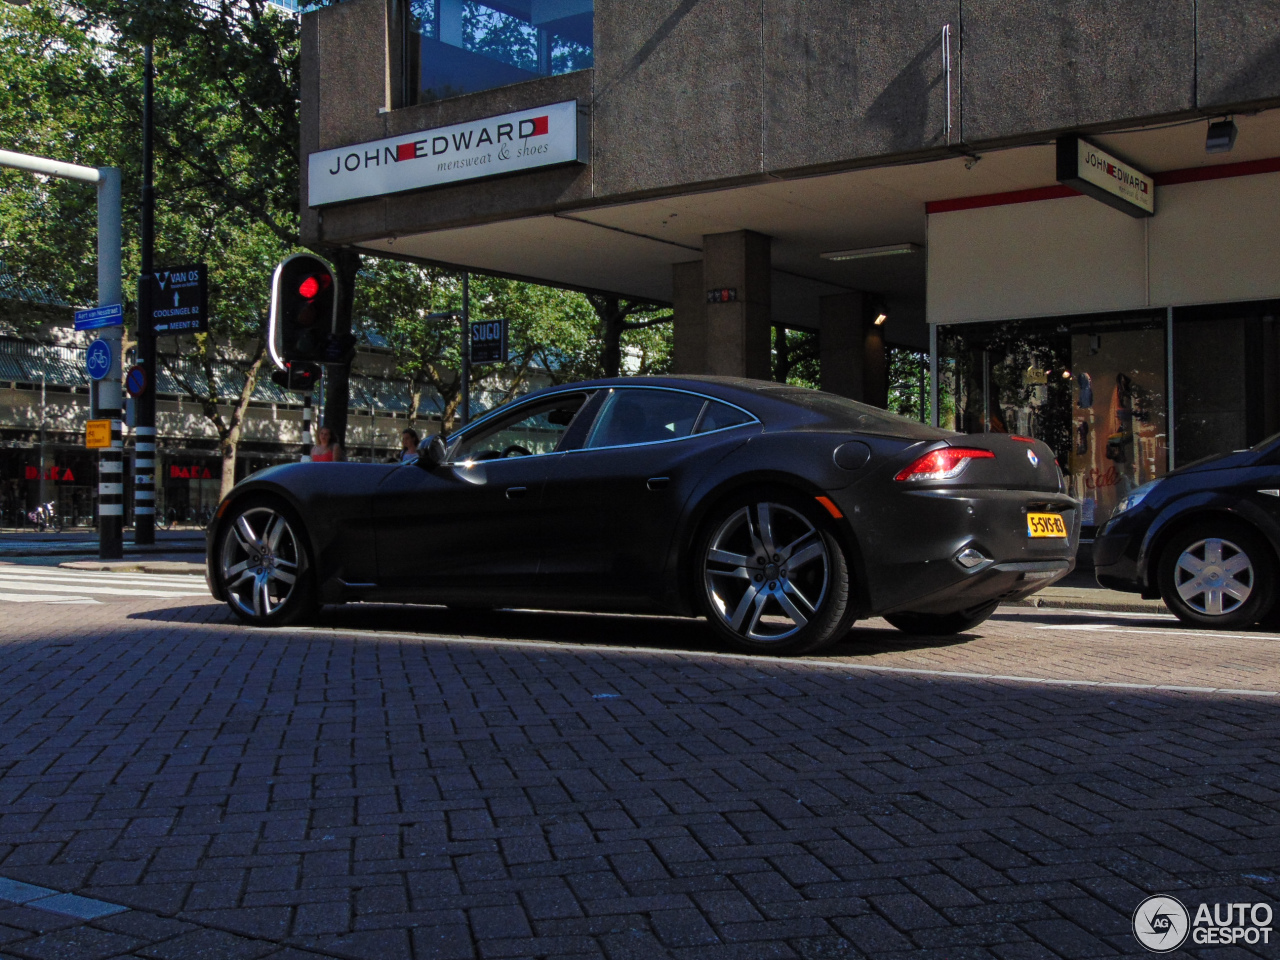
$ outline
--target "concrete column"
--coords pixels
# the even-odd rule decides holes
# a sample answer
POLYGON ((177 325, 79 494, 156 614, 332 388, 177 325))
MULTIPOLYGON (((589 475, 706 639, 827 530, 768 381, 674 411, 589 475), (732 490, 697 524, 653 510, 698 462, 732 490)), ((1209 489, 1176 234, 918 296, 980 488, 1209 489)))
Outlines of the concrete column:
POLYGON ((883 408, 887 406, 888 378, 887 355, 882 326, 875 325, 867 295, 858 292, 820 297, 820 385, 823 390, 883 408))
POLYGON ((858 292, 820 297, 819 305, 820 386, 822 390, 852 399, 861 399, 864 386, 862 355, 862 318, 864 295, 858 292))
POLYGON ((705 300, 702 261, 673 264, 673 353, 674 373, 694 375, 706 373, 707 338, 705 300))
POLYGON ((705 303, 706 329, 706 352, 705 373, 768 380, 770 376, 770 238, 750 230, 704 236, 703 283, 704 301, 707 290, 732 290, 735 297, 728 302, 705 303))

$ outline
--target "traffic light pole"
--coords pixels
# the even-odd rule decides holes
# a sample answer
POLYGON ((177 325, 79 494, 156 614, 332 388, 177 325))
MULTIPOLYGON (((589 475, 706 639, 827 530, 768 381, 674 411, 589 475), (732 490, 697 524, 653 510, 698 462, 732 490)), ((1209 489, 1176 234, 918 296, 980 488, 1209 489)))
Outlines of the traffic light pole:
MULTIPOLYGON (((8 151, 0 150, 0 166, 95 184, 97 191, 98 239, 98 284, 99 306, 111 306, 122 303, 122 211, 120 170, 112 167, 92 168, 8 151)), ((99 452, 99 557, 104 560, 122 558, 121 526, 123 510, 120 429, 122 327, 103 327, 98 336, 111 345, 112 363, 106 375, 91 386, 91 417, 112 420, 112 446, 99 452)))
POLYGON ((145 387, 135 399, 135 545, 150 545, 155 543, 156 377, 156 337, 152 329, 150 295, 150 276, 154 271, 153 107, 153 46, 148 42, 144 49, 143 149, 143 181, 141 193, 141 252, 139 302, 139 321, 137 331, 137 363, 145 372, 145 387))

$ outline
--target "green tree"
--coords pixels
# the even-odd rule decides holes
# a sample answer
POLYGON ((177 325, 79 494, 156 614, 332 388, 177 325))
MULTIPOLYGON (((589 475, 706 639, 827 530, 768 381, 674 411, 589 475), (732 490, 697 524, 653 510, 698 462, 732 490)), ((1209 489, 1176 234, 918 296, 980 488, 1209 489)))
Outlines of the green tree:
MULTIPOLYGON (((267 280, 276 261, 297 247, 298 25, 260 0, 198 4, 189 0, 35 0, 24 8, 0 4, 0 64, 10 82, 0 100, 0 128, 24 131, 13 148, 89 165, 121 166, 125 191, 125 291, 131 326, 135 324, 141 171, 142 44, 151 39, 155 50, 156 264, 205 261, 210 264, 210 333, 167 345, 166 364, 192 400, 197 402, 216 432, 223 461, 224 492, 234 481, 236 455, 245 414, 264 360, 267 280)), ((73 302, 91 302, 96 227, 93 192, 64 182, 19 181, 8 172, 0 208, 0 251, 21 279, 57 290, 73 302)))

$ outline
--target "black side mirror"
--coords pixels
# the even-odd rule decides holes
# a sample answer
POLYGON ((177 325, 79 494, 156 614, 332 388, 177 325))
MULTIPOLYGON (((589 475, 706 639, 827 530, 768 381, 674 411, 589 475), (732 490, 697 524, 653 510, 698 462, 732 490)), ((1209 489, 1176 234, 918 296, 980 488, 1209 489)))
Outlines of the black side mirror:
POLYGON ((437 434, 432 436, 419 450, 418 464, 421 468, 431 470, 435 469, 445 462, 447 454, 447 447, 442 437, 437 434))

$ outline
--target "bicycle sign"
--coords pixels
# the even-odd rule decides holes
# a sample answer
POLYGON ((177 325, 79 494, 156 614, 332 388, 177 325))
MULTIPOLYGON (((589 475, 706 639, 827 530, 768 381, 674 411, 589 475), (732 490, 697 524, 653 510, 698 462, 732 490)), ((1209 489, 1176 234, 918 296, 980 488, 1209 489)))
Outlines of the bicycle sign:
POLYGON ((108 375, 113 364, 113 355, 110 343, 102 339, 97 339, 92 342, 86 351, 85 368, 90 377, 94 380, 102 380, 108 375))

